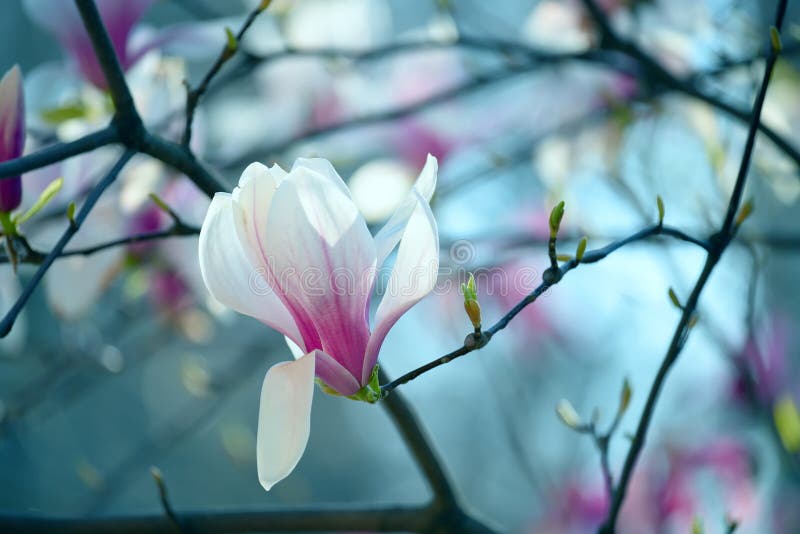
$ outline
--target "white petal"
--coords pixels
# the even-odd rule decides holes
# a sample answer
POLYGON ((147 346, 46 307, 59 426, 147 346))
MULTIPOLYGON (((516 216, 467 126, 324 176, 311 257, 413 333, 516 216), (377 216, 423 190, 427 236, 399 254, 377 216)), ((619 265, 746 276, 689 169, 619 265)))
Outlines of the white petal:
POLYGON ((266 231, 267 255, 273 278, 307 342, 306 349, 320 348, 342 364, 359 380, 369 331, 366 315, 375 275, 375 250, 373 240, 360 213, 348 195, 326 177, 305 167, 292 169, 289 177, 276 192, 266 231))
POLYGON ((305 355, 304 350, 296 343, 289 338, 285 336, 285 341, 295 359, 298 359, 305 355))
POLYGON ((439 265, 439 243, 437 225, 426 199, 417 192, 415 206, 403 233, 395 263, 384 295, 376 311, 375 326, 370 338, 362 372, 362 383, 366 383, 376 362, 381 345, 387 333, 399 318, 409 309, 432 290, 436 283, 439 265))
POLYGON ((375 236, 377 255, 377 266, 380 267, 398 243, 403 235, 407 222, 417 208, 417 195, 421 196, 427 204, 430 200, 436 187, 438 167, 438 163, 435 157, 429 154, 425 165, 412 189, 407 197, 387 222, 375 236))
POLYGON ((257 468, 259 481, 267 491, 276 483, 290 474, 299 461, 306 447, 310 428, 310 415, 314 388, 315 364, 315 356, 312 352, 294 361, 278 363, 269 369, 264 379, 261 392, 257 436, 257 468))
POLYGON ((245 251, 252 264, 264 267, 264 236, 270 208, 274 194, 286 174, 282 169, 276 165, 271 169, 260 163, 255 162, 249 165, 241 175, 238 186, 232 193, 236 232, 242 243, 246 244, 245 251))
POLYGON ((231 194, 217 193, 211 203, 202 226, 199 239, 199 254, 201 273, 205 284, 212 296, 226 306, 246 315, 256 318, 294 340, 299 344, 302 340, 295 322, 276 294, 266 282, 263 273, 250 262, 237 235, 235 227, 231 194))
POLYGON ((314 172, 326 178, 341 192, 349 198, 351 198, 350 192, 343 180, 328 159, 320 158, 297 158, 292 168, 292 175, 298 169, 303 168, 314 172))

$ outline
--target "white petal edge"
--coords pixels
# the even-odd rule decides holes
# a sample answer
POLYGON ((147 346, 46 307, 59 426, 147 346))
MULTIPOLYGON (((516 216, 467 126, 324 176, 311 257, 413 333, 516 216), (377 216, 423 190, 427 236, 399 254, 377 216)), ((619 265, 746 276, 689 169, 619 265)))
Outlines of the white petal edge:
POLYGON ((258 162, 254 162, 247 166, 240 177, 237 187, 232 192, 233 207, 237 234, 240 240, 245 246, 245 251, 252 265, 261 265, 265 262, 264 253, 265 246, 264 238, 269 212, 274 194, 287 174, 277 164, 270 168, 258 162))
POLYGON ((299 345, 302 341, 296 323, 276 294, 267 284, 263 273, 258 272, 248 258, 236 233, 231 195, 226 193, 217 193, 212 200, 202 226, 199 238, 199 257, 201 274, 204 282, 211 295, 222 304, 238 312, 255 318, 291 338, 299 345))
POLYGON ((400 317, 434 288, 438 277, 439 261, 439 241, 437 224, 426 199, 419 192, 415 192, 415 206, 402 234, 397 256, 385 293, 378 307, 375 317, 375 325, 368 343, 362 373, 362 383, 366 383, 376 362, 380 348, 387 333, 400 317))
POLYGON ((429 154, 425 164, 409 194, 386 223, 375 236, 377 255, 377 267, 380 268, 402 237, 408 221, 416 209, 419 194, 428 204, 436 188, 438 168, 438 162, 436 158, 429 154))
POLYGON ((278 482, 288 476, 294 469, 305 450, 309 437, 311 408, 315 383, 315 354, 311 352, 294 361, 284 362, 273 365, 266 374, 261 391, 257 435, 257 470, 260 483, 268 491, 278 482))

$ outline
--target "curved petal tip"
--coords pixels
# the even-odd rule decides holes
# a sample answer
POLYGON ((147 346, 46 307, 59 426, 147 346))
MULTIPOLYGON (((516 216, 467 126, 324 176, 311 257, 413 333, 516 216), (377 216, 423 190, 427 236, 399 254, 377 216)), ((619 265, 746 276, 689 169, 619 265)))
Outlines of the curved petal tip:
POLYGON ((309 353, 294 361, 278 363, 268 370, 262 386, 257 435, 257 470, 260 483, 268 491, 278 482, 288 476, 298 463, 306 447, 310 428, 310 414, 315 382, 315 353, 309 353))

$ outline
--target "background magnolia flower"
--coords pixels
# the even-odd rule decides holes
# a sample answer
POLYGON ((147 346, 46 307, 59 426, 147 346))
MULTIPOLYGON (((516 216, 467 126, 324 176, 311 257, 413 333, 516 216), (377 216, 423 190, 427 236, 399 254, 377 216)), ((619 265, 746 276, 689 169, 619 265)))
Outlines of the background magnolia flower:
MULTIPOLYGON (((4 161, 14 159, 22 155, 25 137, 24 97, 21 76, 19 67, 15 65, 0 80, 0 161, 4 161)), ((22 197, 22 187, 20 175, 0 180, 0 211, 8 213, 19 207, 22 197)))
POLYGON ((262 388, 257 441, 257 460, 260 483, 268 490, 292 471, 307 445, 314 378, 318 378, 328 391, 373 401, 379 396, 374 371, 381 344, 396 320, 434 287, 438 269, 438 230, 428 203, 436 185, 437 161, 430 155, 415 185, 384 227, 373 237, 342 179, 326 159, 298 159, 288 174, 279 167, 252 163, 244 172, 233 194, 215 194, 202 227, 198 249, 203 278, 211 294, 224 305, 256 318, 285 335, 298 360, 276 364, 267 372, 262 388), (377 309, 372 330, 368 321, 370 298, 379 268, 399 242, 399 249, 385 293, 377 309))
MULTIPOLYGON (((51 32, 76 61, 80 70, 89 81, 99 88, 106 88, 106 82, 96 58, 88 34, 83 26, 79 13, 73 2, 57 0, 25 0, 26 11, 36 23, 51 32)), ((98 0, 97 6, 104 21, 121 66, 125 71, 140 58, 147 49, 142 49, 133 51, 128 49, 128 40, 133 27, 155 0, 98 0)))

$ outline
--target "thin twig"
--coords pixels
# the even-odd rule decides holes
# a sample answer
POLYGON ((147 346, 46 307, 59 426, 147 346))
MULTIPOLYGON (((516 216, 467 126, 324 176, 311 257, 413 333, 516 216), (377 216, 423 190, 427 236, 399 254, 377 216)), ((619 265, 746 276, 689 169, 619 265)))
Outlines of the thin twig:
MULTIPOLYGON (((762 109, 773 70, 777 60, 779 51, 772 47, 765 68, 760 88, 753 106, 752 117, 735 185, 719 232, 713 236, 710 242, 712 246, 708 252, 704 266, 686 303, 668 349, 649 392, 641 417, 632 441, 605 521, 598 531, 602 534, 610 534, 615 532, 616 524, 634 468, 645 442, 646 435, 659 397, 668 374, 678 357, 689 334, 690 324, 694 315, 700 296, 716 265, 733 238, 737 229, 734 219, 739 206, 746 181, 759 127, 762 109)), ((777 10, 775 27, 779 33, 782 25, 787 5, 787 0, 780 0, 777 10)), ((584 4, 591 9, 598 9, 593 0, 584 0, 584 4)))
POLYGON ((647 239, 655 236, 664 235, 689 242, 707 250, 709 245, 701 239, 693 238, 673 228, 656 224, 601 248, 586 252, 580 262, 574 259, 564 263, 558 268, 558 274, 549 281, 544 281, 493 325, 479 336, 472 334, 468 335, 464 344, 457 349, 401 376, 393 381, 381 386, 382 393, 385 398, 396 388, 439 366, 484 347, 496 333, 505 328, 516 315, 563 278, 563 276, 580 264, 588 264, 598 262, 615 251, 628 244, 647 239))
POLYGON ((5 337, 10 331, 17 317, 51 265, 62 253, 67 244, 80 228, 82 224, 96 203, 108 187, 114 182, 124 166, 135 153, 127 149, 107 174, 90 192, 73 222, 69 224, 59 240, 44 259, 34 275, 10 309, 0 322, 0 337, 5 337))
POLYGON ((168 491, 161 470, 154 466, 151 469, 151 474, 156 484, 159 494, 159 499, 166 516, 170 521, 174 527, 174 531, 181 532, 183 531, 181 524, 172 507, 168 497, 168 491))
POLYGON ((226 42, 215 62, 203 78, 200 83, 196 88, 191 88, 186 81, 187 93, 185 119, 185 126, 181 141, 181 143, 184 147, 188 147, 190 143, 192 134, 192 126, 195 113, 200 100, 206 91, 209 85, 225 63, 234 56, 242 39, 259 14, 266 9, 265 3, 260 3, 254 10, 250 12, 243 24, 235 36, 235 43, 226 42))

